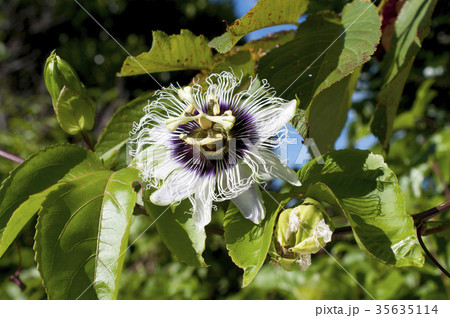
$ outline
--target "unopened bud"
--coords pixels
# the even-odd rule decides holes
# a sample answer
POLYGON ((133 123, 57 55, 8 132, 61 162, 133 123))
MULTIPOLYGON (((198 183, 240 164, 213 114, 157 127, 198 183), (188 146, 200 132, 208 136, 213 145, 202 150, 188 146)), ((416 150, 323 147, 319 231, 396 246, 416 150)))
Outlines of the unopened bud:
POLYGON ((326 243, 331 241, 332 229, 330 228, 331 222, 322 205, 312 198, 307 198, 302 204, 292 209, 285 210, 280 214, 277 225, 276 234, 276 260, 284 269, 291 270, 299 266, 301 270, 306 270, 311 263, 311 254, 316 253, 327 244, 326 243))
POLYGON ((48 58, 45 65, 44 72, 44 77, 45 83, 53 102, 53 105, 56 106, 56 103, 59 97, 60 93, 64 86, 82 96, 85 97, 86 89, 79 79, 79 78, 74 69, 66 61, 62 59, 53 51, 48 58))
POLYGON ((63 130, 70 134, 74 135, 81 131, 93 129, 95 117, 95 103, 89 98, 86 87, 82 84, 75 71, 67 62, 63 60, 53 51, 47 59, 44 70, 44 78, 46 86, 52 99, 52 103, 59 123, 63 130))

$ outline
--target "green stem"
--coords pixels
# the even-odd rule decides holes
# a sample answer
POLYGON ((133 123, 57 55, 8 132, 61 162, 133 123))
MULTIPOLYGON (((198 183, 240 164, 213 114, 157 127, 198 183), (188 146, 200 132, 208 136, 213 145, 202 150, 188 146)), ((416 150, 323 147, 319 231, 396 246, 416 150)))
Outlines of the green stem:
POLYGON ((81 134, 89 150, 94 151, 94 149, 90 141, 89 137, 86 132, 87 131, 81 131, 81 134))
POLYGON ((382 0, 378 6, 377 7, 377 12, 380 13, 381 13, 386 3, 386 0, 382 0))

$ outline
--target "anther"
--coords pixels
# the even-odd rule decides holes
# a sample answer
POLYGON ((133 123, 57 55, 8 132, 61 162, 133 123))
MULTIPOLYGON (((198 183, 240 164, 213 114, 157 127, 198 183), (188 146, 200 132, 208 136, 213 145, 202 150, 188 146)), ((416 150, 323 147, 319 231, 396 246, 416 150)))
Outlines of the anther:
POLYGON ((191 86, 187 86, 181 89, 178 89, 178 95, 180 99, 184 101, 185 100, 189 102, 189 106, 186 108, 185 112, 187 112, 192 113, 195 108, 199 113, 201 112, 201 108, 197 105, 192 95, 192 88, 191 86), (190 109, 189 110, 189 111, 186 110, 190 109))
POLYGON ((203 129, 208 129, 212 127, 212 121, 207 117, 211 117, 202 113, 202 114, 199 115, 198 122, 203 129))
POLYGON ((212 110, 212 114, 215 115, 219 115, 220 113, 220 106, 216 97, 214 94, 211 94, 207 96, 208 106, 209 111, 211 108, 212 110))

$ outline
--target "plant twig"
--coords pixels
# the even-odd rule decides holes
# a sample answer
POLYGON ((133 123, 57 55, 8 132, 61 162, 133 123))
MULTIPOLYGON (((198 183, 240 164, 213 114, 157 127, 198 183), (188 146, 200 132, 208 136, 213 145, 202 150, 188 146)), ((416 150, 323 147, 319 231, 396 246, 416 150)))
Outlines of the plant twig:
POLYGON ((12 154, 0 149, 0 156, 15 162, 20 163, 24 162, 24 159, 18 156, 12 154))
POLYGON ((437 233, 443 232, 449 229, 450 229, 450 224, 443 224, 443 225, 430 229, 425 229, 425 230, 422 235, 422 236, 426 236, 437 233))
POLYGON ((448 200, 448 201, 441 204, 428 210, 412 215, 412 216, 414 220, 414 224, 417 226, 424 223, 431 218, 440 213, 448 209, 450 209, 450 200, 448 200))
POLYGON ((423 241, 422 236, 425 229, 423 222, 422 224, 421 222, 417 228, 417 234, 418 240, 422 248, 431 260, 441 271, 443 273, 448 277, 450 278, 450 273, 438 262, 427 248, 423 241))
POLYGON ((94 149, 92 145, 88 135, 87 135, 86 131, 81 131, 81 134, 86 144, 88 149, 92 151, 94 151, 94 149))
POLYGON ((17 269, 15 273, 9 277, 9 280, 13 282, 23 291, 26 289, 26 285, 21 281, 20 277, 19 277, 22 265, 22 257, 20 247, 17 241, 18 240, 14 240, 18 253, 19 259, 19 263, 17 269))

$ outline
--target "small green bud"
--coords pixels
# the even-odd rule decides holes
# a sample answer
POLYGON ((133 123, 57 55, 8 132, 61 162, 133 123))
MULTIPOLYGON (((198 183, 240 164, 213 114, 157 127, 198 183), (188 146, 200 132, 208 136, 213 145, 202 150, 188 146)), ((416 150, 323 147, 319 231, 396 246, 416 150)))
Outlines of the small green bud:
POLYGON ((276 234, 276 245, 277 255, 276 260, 282 267, 288 270, 292 270, 299 265, 301 270, 306 270, 311 263, 311 254, 316 253, 327 244, 326 243, 331 241, 332 231, 330 227, 331 221, 322 205, 312 198, 307 198, 302 204, 292 209, 285 210, 280 214, 277 225, 276 234))
POLYGON ((80 81, 74 69, 67 62, 63 60, 53 51, 47 59, 44 70, 44 78, 46 86, 52 99, 52 103, 59 123, 63 130, 72 135, 74 135, 81 131, 92 129, 95 121, 95 103, 89 98, 86 87, 80 81))
POLYGON ((44 77, 45 83, 53 102, 54 107, 55 107, 61 91, 63 88, 65 86, 71 90, 84 97, 86 97, 86 89, 79 79, 79 78, 74 69, 66 61, 62 59, 53 51, 48 58, 45 65, 44 70, 44 77))

